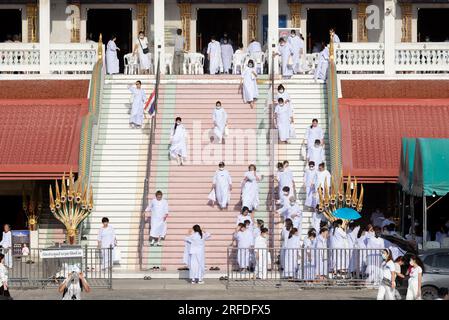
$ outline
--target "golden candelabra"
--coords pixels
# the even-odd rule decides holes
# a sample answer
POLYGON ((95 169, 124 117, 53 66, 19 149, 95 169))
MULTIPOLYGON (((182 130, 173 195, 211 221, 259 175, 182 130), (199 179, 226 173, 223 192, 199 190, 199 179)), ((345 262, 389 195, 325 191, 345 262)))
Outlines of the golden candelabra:
POLYGON ((53 196, 52 188, 50 185, 50 207, 51 211, 57 220, 59 220, 65 227, 67 231, 67 242, 72 245, 76 243, 76 238, 78 227, 89 215, 93 209, 93 196, 92 187, 87 186, 83 181, 81 177, 75 181, 71 171, 67 179, 64 174, 62 178, 61 189, 60 192, 58 181, 56 181, 55 188, 55 199, 53 196))
POLYGON ((33 187, 31 195, 28 197, 23 189, 23 210, 26 216, 27 220, 27 225, 30 231, 34 231, 37 230, 38 223, 39 217, 42 211, 43 205, 42 188, 37 189, 33 187))
MULTIPOLYGON (((331 178, 331 186, 327 186, 327 178, 325 181, 324 187, 319 184, 318 189, 319 203, 318 208, 319 212, 323 213, 331 223, 340 218, 334 217, 334 212, 339 209, 344 207, 353 209, 360 213, 363 207, 363 199, 364 193, 363 184, 360 185, 360 192, 358 192, 358 186, 356 177, 352 177, 355 181, 351 182, 351 176, 349 175, 346 182, 346 189, 343 175, 341 173, 338 189, 333 175, 331 178)), ((343 219, 343 226, 345 229, 349 221, 349 220, 343 219)))

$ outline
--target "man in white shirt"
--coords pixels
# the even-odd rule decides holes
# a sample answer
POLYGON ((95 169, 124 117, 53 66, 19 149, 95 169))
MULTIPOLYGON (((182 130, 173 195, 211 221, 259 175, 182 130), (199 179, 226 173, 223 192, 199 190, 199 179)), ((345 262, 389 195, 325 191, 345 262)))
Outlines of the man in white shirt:
POLYGON ((256 52, 261 52, 262 50, 261 45, 256 39, 252 39, 251 43, 248 46, 248 47, 247 51, 250 55, 256 52))
POLYGON ((182 31, 181 29, 177 29, 177 33, 175 37, 174 43, 174 47, 173 68, 173 72, 174 74, 179 75, 183 73, 184 54, 185 50, 185 40, 183 36, 182 35, 182 31))

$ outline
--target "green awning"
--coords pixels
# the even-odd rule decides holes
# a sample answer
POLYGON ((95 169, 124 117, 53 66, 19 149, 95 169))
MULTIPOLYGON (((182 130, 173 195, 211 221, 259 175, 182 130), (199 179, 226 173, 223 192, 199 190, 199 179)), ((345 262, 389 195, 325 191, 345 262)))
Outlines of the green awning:
POLYGON ((401 185, 404 192, 410 193, 412 185, 413 179, 414 162, 415 156, 415 152, 416 138, 402 138, 401 156, 401 160, 399 176, 399 184, 401 185))
MULTIPOLYGON (((449 139, 417 138, 416 141, 416 147, 414 151, 414 164, 412 172, 412 183, 410 193, 416 196, 430 196, 434 194, 438 196, 445 196, 449 191, 449 139)), ((411 148, 408 148, 408 159, 411 160, 411 148)))

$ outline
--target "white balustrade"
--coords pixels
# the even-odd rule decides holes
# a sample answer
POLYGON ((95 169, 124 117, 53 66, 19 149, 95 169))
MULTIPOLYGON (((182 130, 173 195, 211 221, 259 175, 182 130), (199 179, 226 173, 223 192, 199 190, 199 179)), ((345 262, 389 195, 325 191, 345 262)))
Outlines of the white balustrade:
POLYGON ((395 70, 401 72, 403 71, 408 72, 414 71, 415 72, 449 72, 449 42, 435 43, 424 42, 426 43, 397 43, 395 49, 395 70))
POLYGON ((352 71, 361 72, 384 72, 384 50, 383 43, 351 43, 338 43, 334 44, 334 55, 336 64, 337 72, 348 72, 352 71))
POLYGON ((0 43, 0 72, 16 72, 16 71, 33 73, 34 72, 39 72, 40 61, 39 58, 39 43, 0 43))

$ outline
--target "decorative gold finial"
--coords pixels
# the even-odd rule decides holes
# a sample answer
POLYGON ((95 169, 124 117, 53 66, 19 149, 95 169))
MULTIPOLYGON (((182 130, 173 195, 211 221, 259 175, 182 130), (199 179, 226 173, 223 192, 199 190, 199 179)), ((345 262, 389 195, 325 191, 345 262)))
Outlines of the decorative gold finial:
POLYGON ((101 61, 103 58, 103 45, 102 34, 101 32, 99 36, 98 47, 98 61, 101 61))

